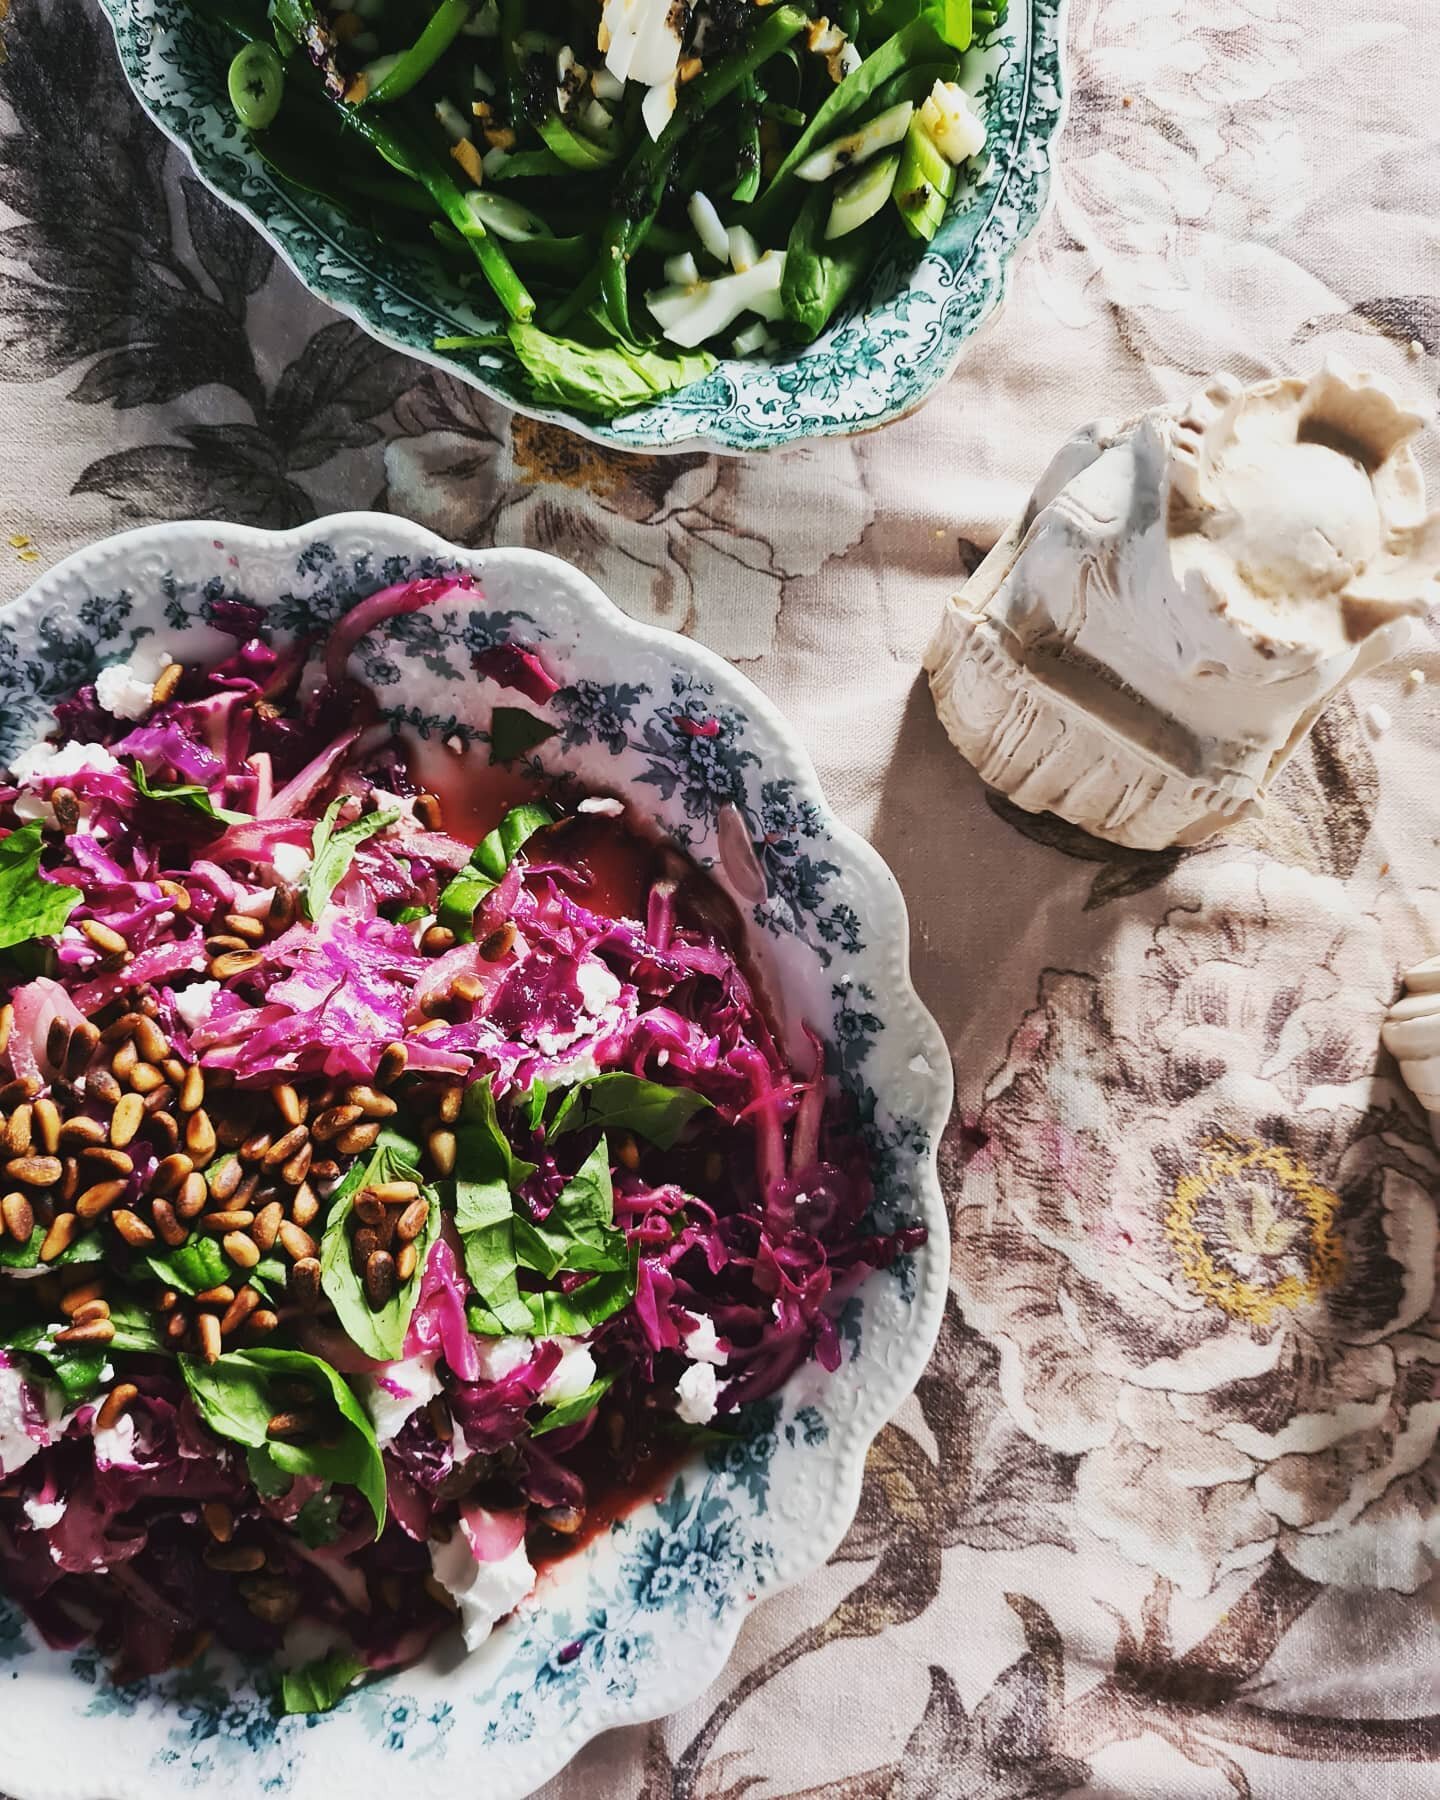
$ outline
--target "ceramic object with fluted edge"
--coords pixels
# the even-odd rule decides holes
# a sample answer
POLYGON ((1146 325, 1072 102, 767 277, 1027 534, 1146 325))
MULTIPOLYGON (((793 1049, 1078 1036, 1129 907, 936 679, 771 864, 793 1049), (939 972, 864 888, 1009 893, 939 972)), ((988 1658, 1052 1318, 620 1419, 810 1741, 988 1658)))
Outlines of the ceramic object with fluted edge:
POLYGON ((1078 431, 1058 452, 1023 513, 947 608, 926 657, 933 697, 947 733, 988 784, 1027 811, 1050 811, 1102 838, 1144 850, 1198 842, 1259 807, 1270 784, 1341 687, 1413 643, 1419 618, 1440 601, 1440 514, 1426 515, 1424 483, 1411 443, 1426 421, 1375 379, 1331 361, 1315 376, 1242 384, 1221 375, 1181 407, 1159 407, 1121 425, 1104 420, 1078 431))
POLYGON ((1440 954, 1411 969, 1405 977, 1405 993, 1393 1005, 1382 1028, 1383 1045, 1396 1059, 1404 1081, 1431 1115, 1432 1131, 1440 1142, 1440 954))
POLYGON ((206 622, 217 599, 242 598, 264 606, 277 641, 325 632, 357 602, 393 581, 469 569, 478 591, 456 591, 425 613, 388 620, 355 647, 350 668, 375 691, 384 719, 428 743, 487 757, 489 712, 502 691, 472 674, 471 656, 500 641, 535 644, 561 687, 542 711, 557 733, 532 753, 532 771, 564 796, 618 794, 698 860, 735 898, 761 979, 779 996, 791 1046, 804 1019, 826 1038, 832 1078, 854 1094, 873 1147, 879 1221, 916 1217, 931 1234, 920 1252, 866 1282, 839 1317, 844 1359, 835 1374, 805 1369, 774 1399, 747 1410, 738 1440, 699 1451, 649 1501, 551 1571, 482 1649, 463 1659, 456 1641, 350 1695, 331 1714, 278 1717, 265 1671, 206 1653, 190 1667, 115 1689, 94 1650, 48 1651, 16 1610, 0 1600, 0 1668, 7 1698, 0 1744, 0 1791, 16 1800, 252 1800, 260 1792, 295 1800, 433 1800, 447 1792, 519 1800, 546 1782, 598 1731, 659 1717, 694 1700, 720 1671, 754 1602, 821 1567, 855 1516, 867 1446, 919 1377, 938 1331, 948 1280, 948 1229, 935 1155, 952 1096, 947 1046, 910 984, 906 909, 895 880, 872 849, 828 811, 806 752, 776 710, 746 678, 693 641, 631 621, 570 565, 530 549, 460 550, 403 519, 356 512, 277 534, 212 522, 157 526, 110 538, 66 560, 0 613, 0 763, 45 733, 54 703, 150 638, 181 659, 216 656, 233 643, 206 622))
POLYGON ((920 255, 912 242, 886 261, 817 341, 778 359, 725 357, 707 378, 608 421, 534 401, 516 364, 489 352, 438 352, 436 337, 494 332, 502 323, 482 294, 428 257, 386 244, 344 212, 282 179, 262 161, 237 123, 226 93, 227 53, 184 0, 102 0, 130 86, 152 119, 186 152, 202 182, 256 226, 312 293, 353 319, 380 341, 455 375, 516 410, 622 450, 758 452, 800 440, 866 431, 912 412, 939 387, 1003 297, 1014 257, 1041 217, 1049 192, 1052 140, 1062 120, 1063 0, 1012 0, 1006 25, 967 54, 964 77, 988 123, 989 147, 975 179, 963 184, 937 236, 920 255))

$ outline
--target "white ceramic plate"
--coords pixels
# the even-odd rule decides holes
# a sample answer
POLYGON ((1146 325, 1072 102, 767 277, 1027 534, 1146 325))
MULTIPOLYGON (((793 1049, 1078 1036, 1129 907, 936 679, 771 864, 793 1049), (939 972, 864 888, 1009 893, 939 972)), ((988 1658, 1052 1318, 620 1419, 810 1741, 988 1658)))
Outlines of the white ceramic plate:
POLYGON ((743 1442, 696 1458, 650 1503, 553 1571, 479 1654, 462 1661, 449 1646, 315 1718, 278 1717, 248 1672, 209 1656, 191 1668, 115 1690, 92 1652, 53 1653, 0 1601, 0 1789, 20 1800, 177 1800, 182 1794, 295 1796, 297 1800, 437 1800, 446 1793, 523 1800, 600 1730, 659 1717, 693 1700, 720 1671, 750 1606, 824 1563, 855 1515, 867 1446, 919 1377, 938 1329, 947 1281, 948 1233, 934 1151, 951 1102, 946 1044, 909 981, 907 916, 897 884, 874 852, 827 811, 807 754, 772 705, 724 661, 684 638, 634 624, 568 564, 529 550, 460 551, 406 521, 357 512, 281 534, 205 522, 147 528, 100 542, 47 574, 0 619, 0 760, 45 732, 51 704, 151 633, 173 654, 200 655, 224 643, 204 621, 220 593, 264 603, 281 633, 325 628, 364 595, 406 576, 468 567, 484 592, 394 622, 358 645, 354 665, 395 721, 428 738, 462 736, 481 757, 496 689, 471 675, 470 652, 503 638, 538 644, 563 687, 546 709, 559 731, 537 754, 553 781, 632 796, 732 891, 792 1031, 805 1018, 828 1038, 835 1077, 853 1091, 870 1121, 882 1213, 917 1218, 929 1228, 929 1244, 897 1270, 874 1276, 841 1316, 846 1359, 836 1375, 804 1371, 778 1400, 753 1409, 743 1442), (676 728, 678 717, 718 722, 711 737, 676 728))

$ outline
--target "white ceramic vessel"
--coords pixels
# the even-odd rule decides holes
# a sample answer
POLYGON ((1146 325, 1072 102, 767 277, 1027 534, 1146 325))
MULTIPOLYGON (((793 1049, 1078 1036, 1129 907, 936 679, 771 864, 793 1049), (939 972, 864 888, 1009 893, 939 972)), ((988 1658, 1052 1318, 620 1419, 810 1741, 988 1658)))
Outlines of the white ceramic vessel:
POLYGON ((1416 620, 1440 599, 1440 515, 1426 516, 1423 478, 1410 444, 1425 422, 1374 379, 1331 363, 1312 379, 1282 378, 1246 387, 1220 376, 1181 408, 1158 408, 1120 426, 1103 420, 1078 431, 1058 452, 1023 513, 948 607, 926 657, 934 700, 948 734, 986 782, 1029 811, 1052 811, 1099 837, 1146 850, 1199 841, 1260 806, 1268 787, 1339 689, 1410 644, 1416 620))
POLYGON ((926 1224, 930 1242, 903 1269, 871 1278, 841 1318, 846 1358, 834 1377, 807 1371, 751 1418, 743 1441, 696 1457, 649 1503, 557 1569, 473 1658, 450 1646, 314 1718, 279 1717, 253 1673, 213 1660, 117 1691, 89 1652, 53 1653, 0 1601, 0 1790, 20 1800, 178 1800, 183 1794, 296 1796, 296 1800, 431 1800, 448 1793, 522 1800, 601 1729, 658 1717, 694 1699, 721 1670, 745 1614, 756 1601, 821 1566, 855 1515, 867 1445, 919 1377, 938 1329, 948 1277, 948 1235, 934 1152, 952 1097, 947 1047, 908 978, 908 926, 899 887, 874 852, 827 811, 807 755, 775 709, 724 661, 685 639, 634 624, 570 566, 531 550, 462 551, 397 518, 351 513, 280 535, 206 522, 152 528, 109 539, 60 564, 0 616, 0 762, 45 732, 52 702, 156 636, 173 655, 200 656, 224 644, 205 619, 221 594, 263 602, 279 635, 324 629, 362 597, 397 578, 472 569, 482 589, 364 638, 351 666, 374 687, 391 721, 433 742, 460 737, 480 756, 496 691, 471 675, 471 652, 502 640, 536 643, 563 686, 546 710, 558 733, 537 754, 556 783, 630 796, 730 888, 792 1030, 807 1019, 830 1043, 833 1074, 871 1111, 881 1207, 926 1224), (716 721, 703 735, 676 726, 678 719, 716 721))

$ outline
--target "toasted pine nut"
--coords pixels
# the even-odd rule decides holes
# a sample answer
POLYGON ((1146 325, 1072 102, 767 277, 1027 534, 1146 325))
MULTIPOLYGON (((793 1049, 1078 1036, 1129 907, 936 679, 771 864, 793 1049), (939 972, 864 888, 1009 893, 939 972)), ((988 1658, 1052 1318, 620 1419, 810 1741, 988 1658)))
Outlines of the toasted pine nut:
POLYGON ((195 1324, 198 1343, 201 1355, 206 1363, 214 1364, 222 1353, 222 1338, 219 1319, 214 1313, 203 1313, 197 1316, 195 1324))
POLYGON ((277 1234, 280 1244, 287 1254, 295 1261, 311 1258, 317 1256, 317 1246, 313 1238, 298 1225, 288 1219, 280 1224, 277 1234))
POLYGON ((56 1215, 47 1232, 40 1249, 39 1260, 43 1263, 51 1262, 68 1248, 74 1240, 79 1222, 74 1212, 64 1212, 56 1215))
POLYGON ((223 1249, 231 1261, 244 1268, 254 1268, 261 1259, 261 1253, 251 1238, 239 1230, 228 1232, 221 1240, 223 1249))
POLYGON ((299 1096, 293 1085, 288 1083, 276 1083, 270 1091, 272 1101, 282 1118, 288 1126, 296 1126, 302 1124, 302 1112, 299 1096))
POLYGON ((32 1122, 35 1137, 44 1153, 53 1155, 59 1150, 61 1117, 54 1100, 47 1096, 36 1100, 33 1104, 32 1122))
POLYGON ((457 1144, 455 1132, 444 1129, 438 1129, 428 1134, 427 1148, 432 1162, 443 1178, 452 1174, 455 1166, 457 1144))
POLYGON ((131 1401, 140 1399, 140 1391, 133 1381, 118 1381, 101 1403, 101 1409, 95 1413, 95 1425, 102 1431, 110 1431, 121 1422, 121 1416, 131 1405, 131 1401))
POLYGON ((128 1182, 123 1179, 113 1179, 94 1183, 79 1194, 74 1203, 74 1210, 82 1220, 93 1220, 114 1207, 126 1192, 128 1182))
POLYGON ((145 1118, 143 1098, 139 1094, 131 1093, 122 1096, 115 1106, 110 1125, 110 1143, 117 1147, 123 1147, 133 1140, 145 1118))
POLYGON ((155 1242, 155 1233, 137 1214, 127 1209, 120 1209, 111 1214, 111 1218, 115 1228, 122 1238, 133 1247, 142 1247, 155 1242))

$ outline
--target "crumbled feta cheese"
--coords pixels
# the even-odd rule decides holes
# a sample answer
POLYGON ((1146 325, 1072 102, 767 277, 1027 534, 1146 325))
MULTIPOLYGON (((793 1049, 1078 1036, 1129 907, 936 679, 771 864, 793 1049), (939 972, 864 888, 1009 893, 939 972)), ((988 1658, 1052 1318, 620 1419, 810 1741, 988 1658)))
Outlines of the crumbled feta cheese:
MULTIPOLYGON (((582 814, 614 818, 622 816, 624 812, 624 803, 617 798, 606 796, 590 796, 578 803, 577 811, 582 814)), ((690 265, 693 269, 693 258, 690 265)))
POLYGON ((390 811, 397 811, 403 819, 415 820, 414 799, 397 795, 380 788, 371 788, 371 794, 376 810, 383 812, 390 811))
POLYGON ((12 804, 12 809, 17 819, 24 823, 39 821, 43 826, 54 827, 58 824, 52 803, 37 795, 22 791, 17 796, 12 804))
POLYGON ((714 1366, 708 1362, 692 1363, 681 1377, 676 1390, 679 1402, 677 1409, 679 1417, 686 1422, 698 1426, 706 1425, 714 1418, 717 1408, 718 1380, 714 1366))
POLYGON ((462 1635, 468 1651, 475 1651, 488 1639, 494 1627, 529 1594, 535 1582, 535 1572, 529 1561, 523 1540, 509 1556, 494 1562, 478 1563, 463 1531, 456 1531, 446 1544, 430 1543, 431 1564, 436 1579, 453 1595, 459 1606, 462 1635))
POLYGON ((481 1379, 488 1381, 498 1381, 530 1361, 536 1347, 535 1340, 507 1336, 496 1339, 489 1339, 478 1345, 481 1379))
POLYGON ((587 1013, 597 1017, 618 999, 622 989, 621 982, 602 960, 593 957, 580 962, 577 967, 576 979, 587 1013))
POLYGON ((0 1475, 11 1476, 29 1461, 41 1447, 41 1442, 34 1436, 28 1422, 31 1412, 26 1383, 19 1372, 5 1363, 0 1363, 0 1475))
POLYGON ((270 863, 282 880, 294 885, 305 879, 310 871, 312 860, 308 851, 302 846, 282 842, 274 845, 270 853, 270 863))
POLYGON ((138 1466, 134 1455, 135 1439, 135 1424, 130 1412, 121 1414, 114 1426, 94 1429, 93 1438, 96 1467, 102 1469, 110 1466, 129 1467, 138 1466))
POLYGON ((31 1496, 24 1501, 24 1510, 33 1525, 40 1529, 48 1529, 56 1525, 65 1514, 66 1506, 65 1501, 42 1502, 31 1496))
POLYGON ((379 1372, 362 1378, 363 1398, 379 1443, 383 1446, 393 1441, 413 1414, 441 1392, 441 1383, 436 1370, 439 1353, 427 1353, 395 1362, 379 1372))
POLYGON ((545 1403, 554 1405, 577 1398, 593 1383, 596 1377, 596 1365, 592 1354, 584 1344, 578 1340, 557 1339, 549 1340, 562 1346, 562 1360, 542 1391, 541 1398, 545 1403))
POLYGON ((173 994, 173 1003, 176 1012, 188 1031, 194 1031, 208 1018, 221 985, 218 981, 203 981, 191 985, 173 994))
POLYGON ((718 1336, 713 1320, 707 1315, 700 1315, 698 1325, 683 1337, 683 1346, 686 1356, 693 1362, 723 1367, 728 1359, 726 1353, 718 1349, 718 1336))
POLYGON ((32 785, 39 780, 60 780, 84 773, 118 773, 123 765, 101 745, 70 742, 58 747, 40 743, 21 753, 10 766, 16 783, 20 786, 32 785))
POLYGON ((171 659, 167 651, 158 647, 136 649, 128 662, 113 664, 101 670, 95 680, 96 697, 99 705, 114 716, 132 721, 143 719, 152 707, 154 682, 171 659))

